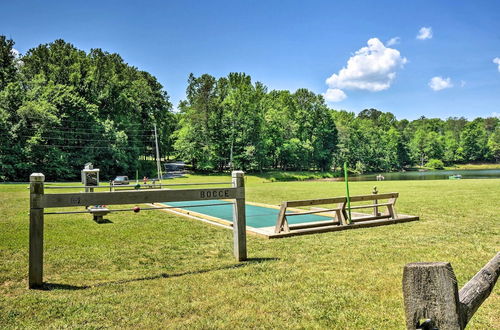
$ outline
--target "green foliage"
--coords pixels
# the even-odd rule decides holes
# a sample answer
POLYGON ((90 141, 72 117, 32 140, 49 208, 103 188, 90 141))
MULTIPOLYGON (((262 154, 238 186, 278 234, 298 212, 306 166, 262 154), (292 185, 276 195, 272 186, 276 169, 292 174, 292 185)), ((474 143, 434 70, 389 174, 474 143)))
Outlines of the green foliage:
POLYGON ((238 73, 232 73, 227 77, 216 79, 208 74, 197 77, 190 74, 187 91, 187 100, 180 104, 181 115, 176 137, 175 147, 181 158, 192 164, 194 169, 208 171, 221 171, 225 169, 237 168, 249 171, 278 168, 292 170, 329 169, 337 143, 336 128, 329 110, 326 106, 322 97, 304 89, 300 89, 294 94, 284 91, 271 91, 269 94, 263 84, 251 82, 250 76, 238 73))
POLYGON ((436 170, 444 169, 444 164, 442 160, 438 159, 430 159, 425 165, 425 167, 433 169, 438 169, 436 170))
POLYGON ((392 113, 371 108, 362 110, 357 116, 351 112, 329 109, 322 96, 301 88, 297 92, 269 90, 245 73, 231 73, 226 77, 216 78, 210 75, 189 76, 186 97, 178 106, 179 113, 172 113, 168 95, 153 75, 126 64, 118 54, 111 54, 99 49, 92 49, 87 53, 62 40, 37 46, 20 57, 13 48, 14 42, 0 35, 0 180, 25 180, 32 171, 43 171, 51 181, 76 178, 83 164, 91 161, 102 170, 103 178, 117 174, 134 175, 140 160, 156 158, 152 130, 157 125, 161 156, 173 156, 189 163, 195 171, 221 172, 233 169, 249 171, 279 170, 302 171, 328 171, 341 167, 344 162, 357 172, 394 171, 417 165, 423 166, 432 159, 440 160, 447 165, 459 163, 500 161, 499 119, 494 117, 472 120, 453 117, 445 120, 424 117, 411 121, 404 119, 398 121, 392 113))
POLYGON ((93 49, 88 54, 61 40, 31 49, 19 59, 12 55, 13 42, 0 36, 0 142, 0 180, 26 180, 31 172, 42 171, 50 180, 76 179, 84 163, 92 162, 105 173, 103 178, 120 173, 129 175, 135 172, 140 158, 154 156, 152 134, 153 124, 158 126, 160 150, 164 156, 172 153, 173 133, 176 126, 176 118, 172 113, 167 94, 153 76, 128 65, 116 54, 110 54, 99 49, 93 49))
POLYGON ((490 136, 488 141, 488 145, 491 155, 495 160, 496 162, 500 162, 500 126, 497 126, 495 130, 490 136))
POLYGON ((461 142, 462 152, 464 159, 471 161, 477 161, 485 159, 488 151, 487 148, 487 143, 488 139, 486 131, 484 127, 481 123, 477 121, 473 121, 465 125, 464 129, 461 134, 461 142))

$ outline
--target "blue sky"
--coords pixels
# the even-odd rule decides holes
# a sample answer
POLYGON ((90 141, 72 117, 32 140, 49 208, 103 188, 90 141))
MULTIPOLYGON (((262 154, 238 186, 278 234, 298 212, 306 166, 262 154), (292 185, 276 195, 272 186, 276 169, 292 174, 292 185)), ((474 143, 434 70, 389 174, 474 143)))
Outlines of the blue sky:
POLYGON ((187 78, 191 72, 197 75, 208 73, 218 77, 234 72, 245 72, 272 89, 287 89, 292 91, 304 87, 321 94, 327 93, 331 108, 357 111, 372 107, 393 113, 399 118, 415 119, 421 116, 446 118, 450 116, 483 117, 500 114, 500 63, 494 63, 494 58, 500 58, 500 1, 220 1, 8 1, 1 4, 0 34, 5 34, 16 42, 15 48, 23 53, 34 46, 61 38, 86 51, 96 48, 118 53, 130 64, 155 75, 169 94, 174 105, 184 98, 187 78), (421 39, 416 38, 425 27, 421 39), (388 41, 396 37, 394 44, 388 41))

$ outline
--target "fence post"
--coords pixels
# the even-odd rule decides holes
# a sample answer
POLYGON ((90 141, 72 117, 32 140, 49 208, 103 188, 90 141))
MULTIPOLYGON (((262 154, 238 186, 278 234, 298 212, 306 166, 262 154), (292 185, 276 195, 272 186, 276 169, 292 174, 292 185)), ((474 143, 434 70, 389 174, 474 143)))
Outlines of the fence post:
POLYGON ((404 266, 403 281, 403 290, 407 329, 464 329, 476 311, 492 291, 500 274, 500 252, 498 252, 479 272, 458 291, 456 277, 450 264, 442 262, 420 263, 411 263, 404 266))
MULTIPOLYGON (((375 206, 373 211, 374 216, 380 216, 380 213, 378 211, 378 206, 375 206)), ((373 189, 372 194, 376 195, 377 193, 378 195, 378 191, 376 186, 374 186, 373 189)), ((374 203, 376 205, 378 204, 378 200, 376 199, 375 198, 374 203)))
POLYGON ((409 263, 404 267, 403 278, 403 290, 407 329, 419 329, 423 321, 428 319, 432 320, 434 326, 439 329, 460 329, 459 304, 459 298, 456 278, 450 263, 440 262, 420 263, 409 263))
POLYGON ((238 261, 243 261, 247 260, 246 233, 246 226, 245 203, 245 192, 244 171, 232 171, 232 184, 233 188, 239 188, 238 191, 233 208, 233 227, 234 249, 234 255, 238 261))
POLYGON ((43 284, 43 240, 44 218, 44 209, 41 204, 44 192, 44 175, 40 173, 33 173, 30 177, 30 208, 29 247, 29 288, 40 288, 43 284))

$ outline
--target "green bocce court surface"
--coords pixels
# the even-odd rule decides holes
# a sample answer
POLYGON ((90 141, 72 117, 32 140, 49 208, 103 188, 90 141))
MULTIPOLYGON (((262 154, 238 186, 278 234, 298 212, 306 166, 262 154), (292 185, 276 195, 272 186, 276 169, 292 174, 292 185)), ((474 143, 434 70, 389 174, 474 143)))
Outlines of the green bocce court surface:
MULTIPOLYGON (((178 207, 181 209, 187 210, 231 222, 233 221, 233 204, 221 205, 209 205, 212 204, 219 204, 225 202, 221 200, 205 200, 203 201, 195 201, 175 202, 161 203, 165 205, 178 207), (192 205, 199 205, 202 204, 208 204, 207 206, 193 207, 189 207, 192 205)), ((256 206, 257 205, 246 204, 246 225, 250 227, 257 228, 271 227, 276 225, 279 209, 275 209, 270 207, 256 206)), ((331 217, 312 214, 300 215, 287 218, 289 224, 294 224, 315 222, 322 221, 332 221, 331 217)))

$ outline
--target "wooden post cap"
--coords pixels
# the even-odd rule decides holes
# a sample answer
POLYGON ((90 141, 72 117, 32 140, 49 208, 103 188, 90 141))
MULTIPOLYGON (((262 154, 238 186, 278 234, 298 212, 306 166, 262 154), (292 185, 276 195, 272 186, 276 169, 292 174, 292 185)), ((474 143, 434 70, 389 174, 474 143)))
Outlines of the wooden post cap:
POLYGON ((244 176, 244 172, 240 170, 236 171, 232 171, 232 175, 233 179, 235 177, 242 177, 244 176))
POLYGON ((32 173, 30 176, 30 182, 44 182, 45 178, 44 174, 40 173, 32 173))

